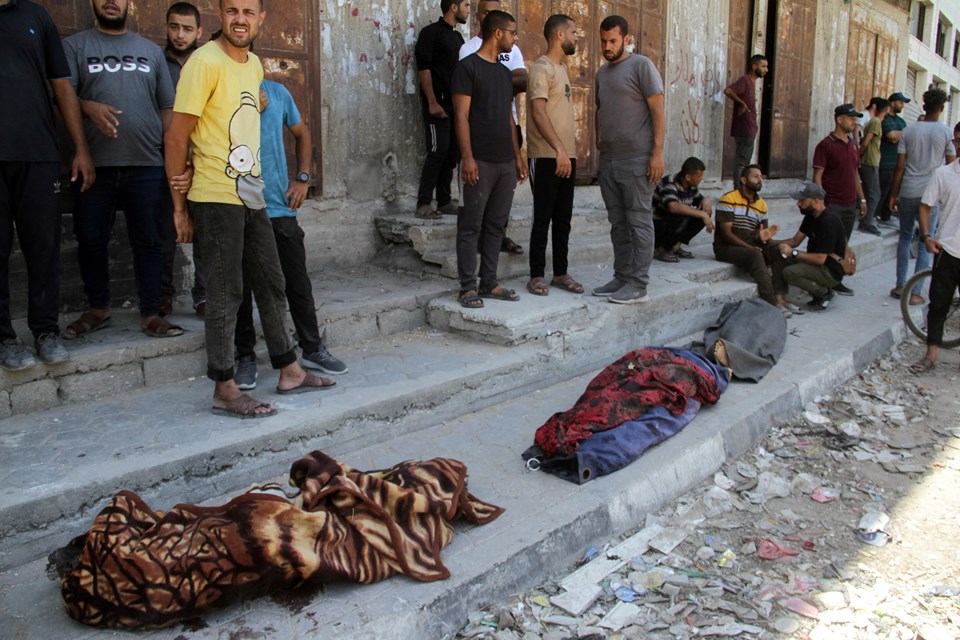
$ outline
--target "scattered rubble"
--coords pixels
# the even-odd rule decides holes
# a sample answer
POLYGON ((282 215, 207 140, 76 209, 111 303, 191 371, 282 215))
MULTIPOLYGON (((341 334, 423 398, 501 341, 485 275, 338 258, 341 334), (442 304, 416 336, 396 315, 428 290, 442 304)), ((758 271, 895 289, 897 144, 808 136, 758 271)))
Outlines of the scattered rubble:
POLYGON ((809 404, 795 420, 774 427, 751 452, 725 464, 712 478, 655 514, 648 515, 641 528, 619 541, 591 548, 571 562, 572 573, 546 582, 508 604, 497 604, 471 615, 456 637, 504 640, 580 640, 660 638, 803 638, 811 640, 885 639, 960 640, 960 554, 958 550, 960 497, 940 505, 960 479, 960 406, 957 365, 941 365, 937 381, 907 373, 906 364, 918 358, 919 346, 906 343, 882 358, 849 384, 809 404), (915 487, 942 481, 950 490, 911 507, 915 487), (930 522, 916 515, 917 510, 937 512, 930 522), (915 536, 927 536, 917 543, 904 543, 915 536), (922 545, 929 543, 939 548, 934 554, 922 545))

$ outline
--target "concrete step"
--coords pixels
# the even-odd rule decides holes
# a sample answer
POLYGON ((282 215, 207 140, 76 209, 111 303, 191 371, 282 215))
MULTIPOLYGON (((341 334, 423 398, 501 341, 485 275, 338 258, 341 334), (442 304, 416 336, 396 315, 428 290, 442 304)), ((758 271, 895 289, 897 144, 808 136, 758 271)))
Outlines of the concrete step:
MULTIPOLYGON (((652 345, 706 325, 713 309, 728 302, 756 295, 756 286, 747 275, 732 265, 714 260, 712 246, 701 244, 691 247, 696 259, 673 263, 654 262, 651 266, 649 292, 652 302, 626 306, 612 304, 606 299, 589 295, 590 289, 604 283, 610 276, 609 263, 599 262, 580 271, 572 266, 570 271, 585 284, 585 294, 577 296, 554 288, 546 298, 529 294, 525 288, 526 277, 503 278, 504 286, 515 288, 520 295, 520 300, 513 302, 488 301, 482 309, 465 309, 453 297, 436 297, 429 305, 427 311, 428 323, 433 327, 497 344, 513 345, 545 338, 555 333, 616 325, 620 331, 628 331, 652 345)), ((855 232, 850 243, 857 252, 859 268, 866 269, 895 257, 896 243, 894 236, 880 237, 855 232)))
MULTIPOLYGON (((88 431, 101 434, 97 444, 66 449, 41 433, 56 431, 49 418, 35 421, 19 439, 4 431, 5 448, 21 448, 20 460, 4 459, 2 469, 14 468, 15 484, 6 476, 2 529, 10 531, 12 500, 19 500, 18 514, 26 526, 40 524, 32 515, 58 509, 74 520, 70 528, 53 522, 32 551, 65 543, 71 532, 86 527, 104 499, 76 485, 96 485, 104 497, 123 487, 141 492, 153 508, 165 509, 176 502, 227 501, 232 488, 281 477, 297 457, 317 446, 359 469, 381 468, 405 459, 447 456, 465 461, 470 471, 470 491, 507 509, 497 521, 481 527, 461 526, 442 558, 453 574, 448 580, 425 584, 398 577, 373 585, 328 584, 324 590, 255 599, 205 616, 202 621, 149 633, 156 640, 244 637, 295 639, 333 635, 345 639, 446 638, 466 622, 466 614, 566 570, 587 547, 636 527, 649 514, 710 475, 726 460, 748 449, 763 432, 859 371, 905 336, 897 304, 886 296, 893 266, 889 261, 857 273, 854 298, 838 298, 828 312, 791 318, 786 348, 776 367, 759 383, 733 383, 715 407, 705 408, 685 430, 622 470, 580 486, 527 470, 518 456, 532 442, 534 430, 554 412, 569 408, 595 372, 614 358, 643 344, 634 335, 604 333, 605 355, 556 384, 557 356, 568 351, 554 341, 553 360, 532 341, 510 348, 465 341, 445 333, 421 333, 369 346, 371 352, 318 407, 302 396, 276 418, 255 425, 225 424, 199 414, 210 388, 184 389, 152 428, 127 430, 134 439, 150 430, 156 441, 151 451, 120 439, 117 425, 129 412, 141 413, 155 405, 120 398, 102 408, 103 421, 88 431), (472 370, 471 380, 454 386, 461 401, 455 415, 434 396, 407 395, 411 414, 391 421, 385 401, 371 407, 371 399, 385 392, 399 399, 424 378, 449 378, 472 370), (335 429, 335 406, 355 416, 345 428, 357 437, 337 442, 328 430, 335 429), (60 462, 30 466, 29 445, 50 449, 60 447, 60 462), (93 465, 94 449, 121 450, 110 464, 93 465), (347 381, 361 371, 355 388, 347 381), (175 460, 191 458, 192 469, 175 460), (380 380, 366 369, 379 368, 380 380), (413 433, 415 423, 430 423, 413 433), (167 477, 157 480, 160 465, 167 477)), ((63 615, 57 584, 46 576, 42 558, 0 573, 0 621, 7 637, 19 640, 113 638, 116 633, 77 626, 63 615)), ((7 567, 31 556, 18 550, 16 540, 6 537, 1 542, 7 567)))
MULTIPOLYGON (((335 452, 382 441, 386 429, 394 437, 574 376, 621 355, 625 344, 663 344, 701 330, 714 320, 723 303, 755 295, 755 286, 746 277, 737 276, 697 282, 684 276, 686 268, 724 270, 727 266, 712 260, 691 260, 676 264, 656 263, 651 274, 650 302, 637 305, 613 305, 603 299, 557 291, 544 299, 525 294, 519 303, 492 302, 483 310, 466 310, 456 304, 452 290, 423 301, 433 328, 382 336, 336 350, 351 368, 335 390, 289 399, 268 394, 275 379, 264 370, 260 393, 283 409, 279 416, 253 424, 212 416, 207 412, 211 387, 202 372, 199 331, 195 352, 158 354, 146 366, 168 371, 166 382, 136 390, 136 364, 111 365, 90 373, 92 400, 71 399, 67 406, 14 416, 0 422, 2 483, 14 489, 0 498, 0 567, 47 552, 53 542, 77 533, 88 516, 120 486, 144 492, 153 500, 198 500, 244 484, 251 475, 276 474, 303 449, 321 448, 335 452), (198 372, 191 375, 186 367, 191 357, 198 372)), ((855 239, 880 246, 873 257, 892 256, 892 242, 858 234, 855 239)), ((584 273, 580 279, 588 290, 607 281, 607 269, 584 273)), ((503 284, 522 289, 524 277, 503 284)), ((171 342, 151 341, 150 348, 171 342)), ((399 285, 384 282, 384 291, 399 285)))
MULTIPOLYGON (((130 309, 114 309, 112 326, 66 343, 72 359, 64 364, 48 366, 41 364, 22 372, 0 372, 0 417, 25 414, 42 409, 107 398, 145 387, 154 388, 205 375, 206 361, 202 320, 195 315, 188 304, 175 308, 170 320, 187 330, 180 336, 162 339, 148 337, 139 330, 139 313, 130 309)), ((389 272, 367 267, 358 267, 349 270, 317 272, 313 277, 315 302, 319 305, 318 316, 328 346, 335 351, 344 346, 415 329, 424 324, 427 303, 436 296, 443 295, 449 287, 449 281, 427 275, 413 276, 406 272, 389 272)), ((29 335, 24 320, 16 323, 19 335, 29 335)), ((77 316, 68 314, 64 326, 77 316)))
MULTIPOLYGON (((613 256, 609 233, 609 225, 604 222, 607 228, 601 233, 594 233, 574 235, 569 242, 568 261, 571 273, 576 274, 578 269, 588 268, 605 269, 611 264, 613 256)), ((498 264, 498 277, 504 279, 530 274, 528 234, 522 244, 525 250, 523 254, 517 255, 500 252, 498 264)), ((451 249, 435 253, 422 254, 423 262, 439 265, 439 275, 458 280, 458 263, 455 246, 451 249)), ((548 269, 552 268, 552 248, 548 246, 546 253, 546 264, 548 269)), ((520 236, 516 236, 515 240, 519 241, 520 236)))
MULTIPOLYGON (((377 229, 384 241, 397 244, 408 244, 428 262, 435 262, 426 256, 442 253, 454 253, 456 248, 456 216, 445 216, 439 220, 431 221, 419 219, 410 214, 393 214, 376 217, 377 229)), ((606 210, 590 209, 579 209, 574 211, 571 223, 571 236, 575 238, 581 235, 609 235, 609 227, 606 210)), ((515 207, 511 212, 508 234, 513 239, 526 245, 529 239, 532 222, 532 207, 515 207)))

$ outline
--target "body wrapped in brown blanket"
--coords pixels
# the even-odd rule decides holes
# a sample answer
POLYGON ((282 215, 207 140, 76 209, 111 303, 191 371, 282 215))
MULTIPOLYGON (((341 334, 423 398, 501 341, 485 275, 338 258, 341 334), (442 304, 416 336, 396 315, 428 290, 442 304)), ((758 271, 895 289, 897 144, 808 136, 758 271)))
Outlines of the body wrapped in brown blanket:
POLYGON ((290 481, 302 491, 294 502, 264 493, 247 493, 218 508, 179 504, 166 514, 154 512, 134 492, 119 492, 95 520, 89 532, 73 540, 70 546, 81 549, 78 562, 61 576, 61 590, 69 616, 80 622, 100 627, 149 628, 165 626, 241 598, 257 596, 276 590, 336 581, 351 581, 367 584, 401 573, 419 581, 436 581, 450 576, 439 555, 453 537, 452 519, 461 516, 476 524, 491 522, 504 510, 476 499, 466 491, 467 466, 451 458, 403 462, 385 471, 359 472, 317 451, 293 463, 290 481))

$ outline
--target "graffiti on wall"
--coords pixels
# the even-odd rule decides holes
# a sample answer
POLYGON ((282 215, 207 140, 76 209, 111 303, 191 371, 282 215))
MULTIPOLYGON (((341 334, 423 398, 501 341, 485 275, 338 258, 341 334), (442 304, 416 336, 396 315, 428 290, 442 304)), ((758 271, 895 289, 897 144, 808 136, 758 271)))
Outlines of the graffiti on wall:
POLYGON ((702 132, 705 101, 710 100, 722 103, 723 77, 722 64, 708 60, 707 56, 684 49, 676 53, 674 62, 668 72, 668 84, 674 94, 686 94, 687 98, 682 103, 679 126, 682 138, 687 145, 698 145, 703 138, 702 132))

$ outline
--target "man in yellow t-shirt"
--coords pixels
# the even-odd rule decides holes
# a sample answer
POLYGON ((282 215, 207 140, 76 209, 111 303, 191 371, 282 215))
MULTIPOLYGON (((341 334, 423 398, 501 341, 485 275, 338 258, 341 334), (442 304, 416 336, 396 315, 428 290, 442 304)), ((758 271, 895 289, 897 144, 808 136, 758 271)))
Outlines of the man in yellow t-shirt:
POLYGON ((207 267, 207 303, 205 319, 208 376, 216 383, 211 412, 229 417, 260 418, 276 414, 274 406, 258 402, 238 389, 234 380, 234 337, 237 310, 242 299, 244 280, 250 285, 256 298, 272 366, 281 370, 276 392, 284 395, 334 386, 334 380, 307 373, 299 365, 286 328, 284 284, 271 225, 266 214, 260 165, 260 117, 259 90, 263 75, 261 63, 249 50, 265 17, 261 0, 219 0, 218 13, 222 21, 221 35, 195 52, 182 69, 172 120, 165 137, 165 165, 171 185, 178 242, 190 242, 197 238, 207 267), (173 178, 184 173, 189 143, 195 173, 188 193, 183 193, 173 178))

